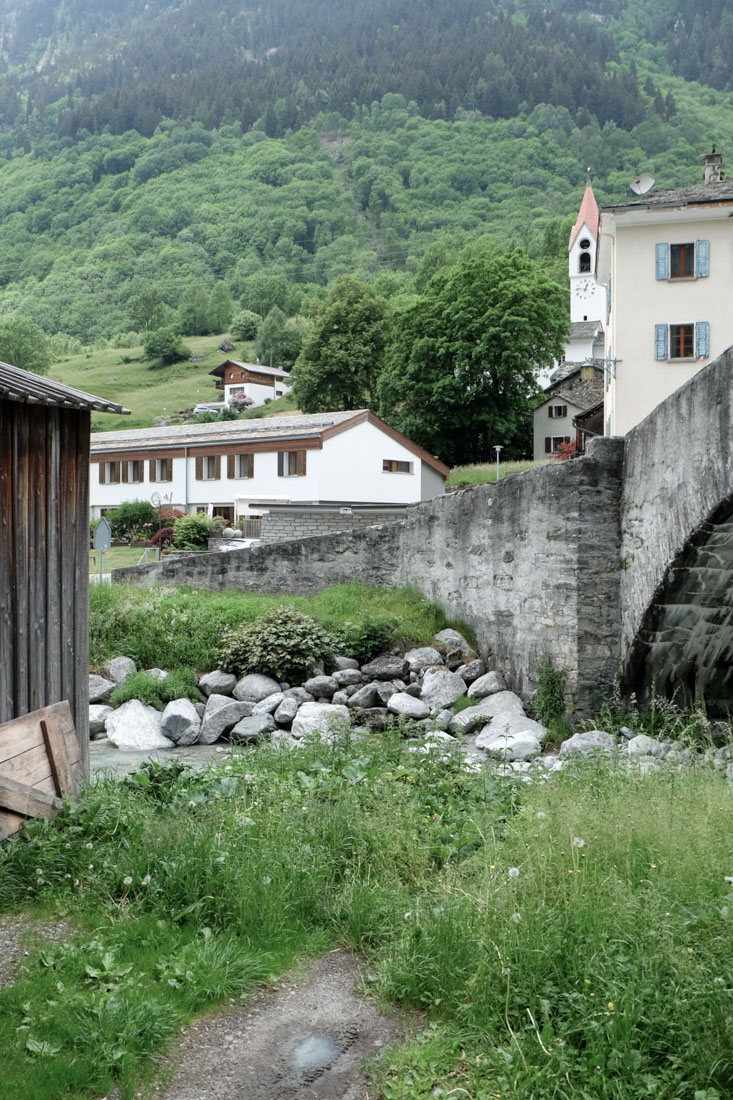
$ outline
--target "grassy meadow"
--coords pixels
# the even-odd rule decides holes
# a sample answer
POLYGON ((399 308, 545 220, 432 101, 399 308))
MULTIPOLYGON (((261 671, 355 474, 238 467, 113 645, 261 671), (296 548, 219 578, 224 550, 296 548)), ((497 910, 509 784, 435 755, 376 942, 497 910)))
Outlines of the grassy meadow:
MULTIPOLYGON (((497 479, 497 473, 496 462, 488 463, 457 466, 452 469, 446 482, 446 488, 464 488, 483 483, 494 483, 497 479)), ((529 460, 500 462, 499 475, 500 480, 518 473, 525 472, 538 466, 545 465, 546 461, 536 462, 529 460)))
MULTIPOLYGON (((203 337, 186 337, 185 342, 192 352, 191 360, 159 368, 142 359, 143 348, 105 348, 68 356, 53 365, 49 373, 54 380, 117 403, 130 410, 130 416, 99 413, 93 415, 93 428, 104 431, 151 427, 161 417, 175 419, 178 412, 194 407, 197 403, 218 401, 222 398, 209 372, 230 356, 252 363, 255 357, 254 344, 249 342, 237 343, 233 352, 223 353, 218 348, 222 334, 203 337)), ((292 411, 294 404, 285 397, 266 406, 267 414, 292 411)))
POLYGON ((31 822, 28 837, 0 849, 0 912, 64 918, 74 927, 69 940, 30 950, 15 984, 0 991, 0 1040, 3 1050, 3 1093, 15 1100, 90 1100, 117 1087, 126 1099, 155 1078, 155 1059, 189 1020, 220 1002, 244 1002, 297 958, 321 954, 338 943, 363 954, 373 996, 425 1012, 425 1028, 407 1044, 381 1055, 371 1068, 381 1100, 421 1100, 445 1094, 477 1100, 634 1100, 722 1100, 733 1093, 733 856, 733 801, 729 784, 713 768, 666 769, 646 775, 597 760, 529 785, 466 770, 460 754, 412 753, 399 727, 384 735, 280 752, 267 745, 245 751, 220 768, 192 775, 178 766, 149 766, 123 782, 104 781, 51 823, 31 822))

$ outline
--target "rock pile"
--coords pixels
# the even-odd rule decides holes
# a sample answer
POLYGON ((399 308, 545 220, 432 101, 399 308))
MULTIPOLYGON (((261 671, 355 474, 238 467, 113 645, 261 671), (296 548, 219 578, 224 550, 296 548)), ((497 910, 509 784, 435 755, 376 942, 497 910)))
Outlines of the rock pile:
MULTIPOLYGON (((542 753, 548 730, 539 722, 527 716, 521 698, 508 689, 499 671, 489 670, 458 631, 445 630, 435 635, 433 646, 385 654, 363 665, 348 657, 338 656, 330 673, 319 667, 302 684, 294 686, 257 673, 238 677, 217 669, 205 674, 197 681, 201 700, 175 699, 161 712, 134 698, 114 710, 108 702, 113 690, 137 669, 129 657, 109 660, 98 675, 90 676, 90 730, 93 739, 106 739, 121 750, 150 750, 220 741, 253 744, 267 739, 283 747, 295 747, 308 735, 332 741, 344 728, 363 734, 401 723, 407 735, 422 741, 416 752, 456 745, 478 766, 491 761, 502 775, 521 775, 540 765, 545 772, 562 768, 569 754, 616 750, 616 739, 604 731, 579 732, 562 743, 558 755, 542 753)), ((653 763, 670 747, 645 736, 622 741, 630 758, 653 763)), ((147 672, 161 679, 166 672, 152 668, 147 672)))

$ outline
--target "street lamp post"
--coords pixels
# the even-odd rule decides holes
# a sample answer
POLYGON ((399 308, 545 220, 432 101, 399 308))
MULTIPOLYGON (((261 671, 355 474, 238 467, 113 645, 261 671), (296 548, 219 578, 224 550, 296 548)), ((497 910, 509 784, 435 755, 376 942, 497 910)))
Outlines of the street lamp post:
POLYGON ((502 445, 495 445, 493 449, 495 450, 496 454, 496 481, 498 481, 500 476, 500 453, 502 449, 502 445))

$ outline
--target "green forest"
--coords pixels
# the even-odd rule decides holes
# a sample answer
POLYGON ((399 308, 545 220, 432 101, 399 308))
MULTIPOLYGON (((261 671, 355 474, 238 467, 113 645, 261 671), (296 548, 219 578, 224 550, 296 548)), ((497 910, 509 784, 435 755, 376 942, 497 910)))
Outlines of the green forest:
MULTIPOLYGON (((139 4, 93 0, 0 0, 0 321, 19 315, 49 336, 54 374, 63 378, 63 356, 93 346, 138 347, 153 326, 192 337, 263 319, 275 308, 289 318, 310 318, 338 276, 354 275, 395 305, 394 316, 404 316, 400 299, 423 290, 471 242, 486 235, 508 252, 520 248, 543 272, 565 286, 568 236, 590 167, 598 203, 631 199, 628 183, 643 169, 666 188, 700 181, 699 156, 713 144, 733 158, 733 3, 711 2, 702 16, 690 0, 481 0, 459 0, 448 8, 434 0, 348 0, 336 7, 321 0, 277 0, 253 9, 202 0, 175 9, 168 0, 139 4)), ((285 340, 262 350, 291 366, 307 323, 294 319, 285 340)))

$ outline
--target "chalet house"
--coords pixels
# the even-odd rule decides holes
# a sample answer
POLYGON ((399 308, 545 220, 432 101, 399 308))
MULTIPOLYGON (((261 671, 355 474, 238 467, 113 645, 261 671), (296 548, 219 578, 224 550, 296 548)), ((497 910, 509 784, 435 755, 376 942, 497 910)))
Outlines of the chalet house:
POLYGON ((88 602, 89 536, 88 515, 90 411, 124 413, 123 407, 0 362, 0 724, 66 699, 69 703, 81 749, 81 759, 86 769, 88 734, 88 602))
POLYGON ((311 504, 358 504, 405 505, 442 494, 449 468, 367 410, 360 410, 120 431, 95 434, 91 441, 91 509, 93 519, 129 500, 157 498, 187 513, 202 512, 223 517, 230 522, 268 512, 268 506, 307 502, 311 504))
POLYGON ((563 363, 553 373, 541 404, 535 409, 533 458, 537 461, 557 455, 561 445, 574 442, 578 452, 583 452, 586 436, 596 434, 588 427, 583 427, 575 421, 603 401, 603 362, 597 360, 582 364, 574 363, 563 363))
POLYGON ((733 182, 724 180, 721 155, 714 151, 703 157, 704 182, 698 186, 662 191, 649 190, 634 201, 607 207, 602 211, 598 279, 607 285, 609 306, 606 336, 605 435, 625 434, 681 385, 733 343, 733 314, 730 309, 730 289, 733 284, 733 182))
POLYGON ((217 379, 216 388, 222 392, 222 400, 227 405, 233 396, 239 394, 251 398, 254 406, 262 406, 267 399, 274 399, 288 393, 291 388, 289 373, 283 370, 258 364, 249 364, 229 359, 209 373, 217 379))

